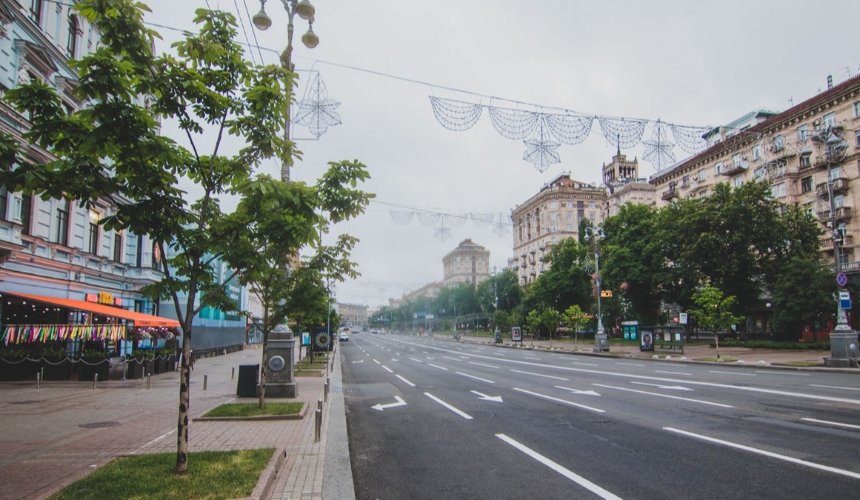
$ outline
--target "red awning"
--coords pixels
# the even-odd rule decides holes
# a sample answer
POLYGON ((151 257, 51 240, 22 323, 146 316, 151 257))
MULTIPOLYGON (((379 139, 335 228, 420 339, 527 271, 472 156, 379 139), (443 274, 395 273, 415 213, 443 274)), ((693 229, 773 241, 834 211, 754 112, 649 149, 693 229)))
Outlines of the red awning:
POLYGON ((4 294, 24 298, 31 300, 55 305, 71 309, 79 310, 127 320, 133 323, 134 327, 155 327, 178 328, 180 323, 177 320, 150 315, 86 301, 14 292, 4 292, 4 294))

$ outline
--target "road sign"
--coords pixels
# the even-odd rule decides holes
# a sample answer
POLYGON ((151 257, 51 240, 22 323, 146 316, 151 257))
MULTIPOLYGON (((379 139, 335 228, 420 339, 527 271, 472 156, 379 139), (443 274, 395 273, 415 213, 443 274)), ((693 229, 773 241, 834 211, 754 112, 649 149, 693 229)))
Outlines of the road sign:
POLYGON ((679 323, 684 325, 688 324, 688 315, 686 312, 682 312, 680 313, 679 314, 679 323))
POLYGON ((842 272, 841 272, 837 274, 836 279, 838 286, 842 287, 846 286, 848 282, 848 278, 846 274, 842 272))
POLYGON ((839 305, 840 309, 844 310, 848 310, 852 309, 852 302, 850 297, 850 293, 847 291, 839 291, 839 305))

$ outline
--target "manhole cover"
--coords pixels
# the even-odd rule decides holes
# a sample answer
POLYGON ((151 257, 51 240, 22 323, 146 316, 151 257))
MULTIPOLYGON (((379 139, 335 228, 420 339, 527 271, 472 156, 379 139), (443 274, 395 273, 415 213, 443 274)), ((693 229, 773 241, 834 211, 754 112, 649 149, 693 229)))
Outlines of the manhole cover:
POLYGON ((88 429, 103 428, 111 427, 121 425, 119 422, 111 421, 107 421, 105 422, 96 422, 84 424, 79 425, 79 427, 88 429))

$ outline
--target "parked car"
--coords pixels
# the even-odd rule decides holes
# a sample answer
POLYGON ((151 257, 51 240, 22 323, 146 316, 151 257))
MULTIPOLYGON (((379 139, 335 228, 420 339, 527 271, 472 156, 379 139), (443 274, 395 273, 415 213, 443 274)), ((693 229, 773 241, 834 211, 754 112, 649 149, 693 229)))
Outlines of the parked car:
POLYGON ((346 331, 341 331, 339 334, 339 341, 348 341, 349 339, 349 333, 346 331))

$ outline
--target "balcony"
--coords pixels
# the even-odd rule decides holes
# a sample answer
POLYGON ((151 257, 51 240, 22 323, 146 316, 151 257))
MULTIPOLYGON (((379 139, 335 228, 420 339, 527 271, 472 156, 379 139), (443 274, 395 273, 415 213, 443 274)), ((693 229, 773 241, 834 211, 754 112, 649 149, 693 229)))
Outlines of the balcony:
MULTIPOLYGON (((849 186, 848 179, 843 177, 840 177, 833 180, 832 185, 833 193, 842 193, 847 192, 849 186)), ((816 184, 816 192, 817 196, 826 199, 829 197, 828 192, 828 182, 816 184)))
POLYGON ((748 168, 748 163, 745 161, 739 164, 732 163, 724 166, 721 172, 721 175, 728 176, 733 176, 737 174, 745 172, 748 168))
POLYGON ((661 198, 667 201, 679 196, 678 193, 677 189, 670 189, 662 194, 661 198))
MULTIPOLYGON (((833 219, 837 220, 845 220, 851 218, 851 207, 841 207, 836 209, 833 219)), ((830 210, 826 210, 818 212, 819 221, 823 223, 830 221, 830 210)))
MULTIPOLYGON (((842 240, 840 244, 841 247, 846 247, 853 246, 853 235, 849 234, 842 234, 842 240)), ((820 240, 821 248, 825 250, 833 250, 833 240, 829 236, 820 240)))

